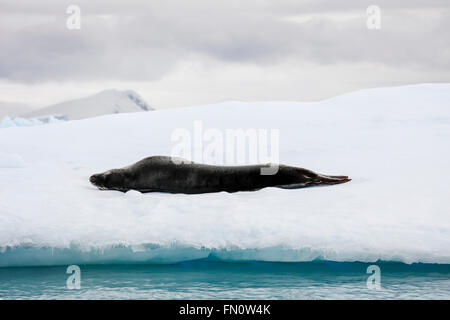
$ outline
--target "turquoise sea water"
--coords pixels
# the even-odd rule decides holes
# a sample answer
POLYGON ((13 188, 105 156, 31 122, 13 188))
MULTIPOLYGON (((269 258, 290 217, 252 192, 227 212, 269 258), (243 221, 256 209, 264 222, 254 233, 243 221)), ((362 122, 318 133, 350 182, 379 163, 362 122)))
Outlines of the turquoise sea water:
POLYGON ((450 265, 424 264, 408 264, 383 262, 376 263, 381 269, 381 289, 368 289, 366 283, 370 274, 366 273, 369 264, 353 262, 346 263, 326 262, 287 263, 259 262, 231 263, 203 260, 198 260, 169 265, 80 265, 81 273, 81 289, 70 289, 66 288, 66 280, 70 275, 66 273, 67 266, 41 267, 22 267, 0 268, 0 299, 450 299, 450 265))

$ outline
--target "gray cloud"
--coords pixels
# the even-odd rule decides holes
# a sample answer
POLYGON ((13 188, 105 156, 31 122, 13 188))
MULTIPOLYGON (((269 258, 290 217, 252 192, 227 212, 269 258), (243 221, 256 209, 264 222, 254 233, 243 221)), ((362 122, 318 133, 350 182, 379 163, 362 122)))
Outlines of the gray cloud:
POLYGON ((382 12, 382 29, 378 31, 367 31, 365 10, 373 1, 287 1, 172 1, 88 1, 84 0, 76 1, 82 11, 82 30, 70 31, 65 28, 67 6, 73 2, 47 0, 23 2, 4 0, 0 6, 0 78, 20 82, 105 80, 156 81, 168 75, 183 61, 190 59, 201 62, 205 57, 226 63, 271 66, 287 61, 327 65, 348 64, 364 62, 396 67, 400 65, 422 71, 427 74, 427 81, 434 72, 439 74, 439 81, 450 81, 450 71, 446 72, 442 80, 442 70, 450 70, 450 43, 449 39, 450 21, 450 4, 446 1, 376 1, 382 12))

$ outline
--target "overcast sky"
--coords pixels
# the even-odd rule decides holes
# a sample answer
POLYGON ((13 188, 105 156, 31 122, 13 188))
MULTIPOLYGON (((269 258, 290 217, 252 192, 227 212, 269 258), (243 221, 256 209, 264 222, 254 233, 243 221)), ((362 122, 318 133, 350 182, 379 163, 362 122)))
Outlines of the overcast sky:
POLYGON ((152 107, 161 108, 218 102, 226 100, 316 100, 363 88, 430 82, 450 82, 450 0, 392 0, 380 1, 350 0, 346 1, 326 0, 238 0, 165 0, 161 1, 149 0, 80 0, 76 1, 48 0, 31 1, 2 0, 0 4, 0 101, 23 103, 38 107, 91 94, 111 88, 136 90, 152 107), (69 30, 66 26, 67 8, 72 3, 81 8, 81 29, 69 30), (381 10, 381 30, 368 30, 366 23, 368 16, 366 10, 369 5, 377 5, 381 10))

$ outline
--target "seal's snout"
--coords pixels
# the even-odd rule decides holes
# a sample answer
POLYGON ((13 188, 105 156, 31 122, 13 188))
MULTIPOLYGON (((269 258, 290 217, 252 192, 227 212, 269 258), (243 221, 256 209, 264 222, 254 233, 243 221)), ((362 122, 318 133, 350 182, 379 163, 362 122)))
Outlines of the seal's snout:
POLYGON ((98 185, 100 180, 100 175, 96 174, 95 174, 93 175, 89 178, 89 180, 90 182, 95 185, 98 185))
POLYGON ((106 189, 105 188, 104 183, 105 185, 105 180, 103 175, 101 174, 93 174, 89 179, 89 180, 93 185, 102 190, 106 189))

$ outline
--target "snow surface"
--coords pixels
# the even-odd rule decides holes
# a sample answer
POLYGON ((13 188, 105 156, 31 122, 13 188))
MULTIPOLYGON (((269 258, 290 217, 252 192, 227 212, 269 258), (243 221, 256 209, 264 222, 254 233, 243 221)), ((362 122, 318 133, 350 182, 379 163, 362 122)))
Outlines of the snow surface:
POLYGON ((314 103, 282 102, 232 102, 143 113, 120 114, 32 127, 13 127, 0 130, 0 151, 5 154, 19 155, 27 165, 21 168, 0 168, 0 266, 100 263, 168 263, 211 256, 226 260, 308 261, 316 259, 343 261, 375 261, 379 259, 407 262, 450 263, 450 84, 425 84, 411 86, 365 90, 314 103), (195 195, 106 191, 100 191, 89 184, 88 177, 93 173, 124 166, 151 155, 170 155, 174 144, 170 137, 175 128, 192 129, 194 120, 202 120, 204 128, 280 128, 280 162, 303 167, 325 174, 350 176, 353 180, 349 183, 333 186, 291 190, 268 188, 256 192, 222 193, 195 195))
POLYGON ((153 110, 136 92, 130 90, 122 91, 112 89, 110 90, 105 90, 97 94, 87 97, 64 102, 46 107, 23 114, 22 116, 26 118, 33 118, 46 117, 51 115, 60 117, 69 120, 75 120, 88 118, 108 114, 122 113, 139 112, 153 110))
POLYGON ((21 156, 14 154, 8 154, 0 153, 0 168, 17 168, 24 167, 25 163, 21 156))

